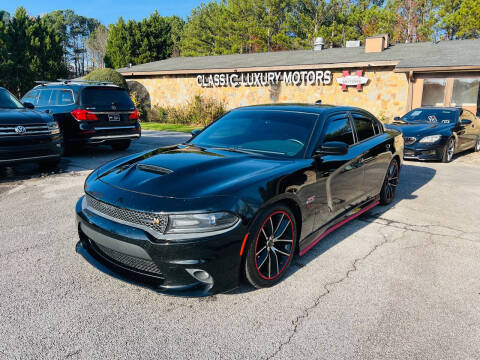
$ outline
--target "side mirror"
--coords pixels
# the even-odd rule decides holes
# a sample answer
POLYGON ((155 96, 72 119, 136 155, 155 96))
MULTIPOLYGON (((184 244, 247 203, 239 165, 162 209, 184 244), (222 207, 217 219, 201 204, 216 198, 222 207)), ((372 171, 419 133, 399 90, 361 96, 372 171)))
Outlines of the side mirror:
POLYGON ((472 121, 468 119, 461 119, 461 124, 463 125, 467 125, 472 124, 472 121))
POLYGON ((348 144, 347 144, 343 142, 331 141, 333 142, 327 142, 321 145, 315 150, 314 155, 343 155, 347 154, 348 150, 348 144))
POLYGON ((30 109, 34 109, 35 107, 32 103, 28 102, 24 102, 23 105, 25 108, 30 109))
POLYGON ((194 137, 199 134, 202 130, 203 129, 194 129, 191 133, 193 137, 194 137))
POLYGON ((397 121, 401 120, 401 117, 400 116, 396 116, 395 115, 394 120, 397 121))

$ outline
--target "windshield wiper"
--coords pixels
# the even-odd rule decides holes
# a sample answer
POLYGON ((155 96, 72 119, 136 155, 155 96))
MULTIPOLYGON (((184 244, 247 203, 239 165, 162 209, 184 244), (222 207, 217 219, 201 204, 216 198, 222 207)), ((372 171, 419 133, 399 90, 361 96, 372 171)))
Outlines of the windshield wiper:
POLYGON ((249 151, 237 148, 229 147, 211 147, 212 149, 228 151, 233 152, 247 154, 257 153, 255 152, 257 151, 253 150, 249 151))

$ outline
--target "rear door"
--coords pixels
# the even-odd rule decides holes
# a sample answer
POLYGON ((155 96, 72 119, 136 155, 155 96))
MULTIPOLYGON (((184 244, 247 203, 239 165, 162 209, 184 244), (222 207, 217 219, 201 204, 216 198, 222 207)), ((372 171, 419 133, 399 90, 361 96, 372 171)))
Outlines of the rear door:
POLYGON ((463 130, 462 139, 462 144, 461 149, 465 150, 474 147, 476 143, 478 135, 477 136, 476 121, 476 116, 471 112, 467 110, 463 110, 462 116, 460 116, 460 120, 466 119, 472 122, 469 124, 460 124, 463 130))
POLYGON ((88 86, 83 89, 81 95, 81 107, 97 115, 98 120, 92 123, 97 131, 108 130, 109 128, 122 129, 134 128, 137 120, 129 117, 135 109, 134 105, 129 96, 126 90, 118 87, 108 86, 88 86))
POLYGON ((381 189, 386 172, 392 156, 390 151, 391 145, 386 142, 386 138, 383 134, 383 127, 379 121, 370 114, 365 112, 357 111, 352 111, 351 114, 358 142, 358 152, 362 154, 360 160, 364 168, 364 191, 367 197, 375 196, 379 194, 381 189))
POLYGON ((364 175, 363 164, 361 160, 362 155, 359 150, 355 137, 351 120, 347 111, 330 116, 326 121, 319 145, 331 141, 338 141, 346 143, 349 147, 346 155, 325 155, 320 158, 316 159, 318 190, 325 191, 325 194, 320 193, 318 194, 316 222, 316 230, 343 212, 359 203, 364 198, 363 179, 364 175))

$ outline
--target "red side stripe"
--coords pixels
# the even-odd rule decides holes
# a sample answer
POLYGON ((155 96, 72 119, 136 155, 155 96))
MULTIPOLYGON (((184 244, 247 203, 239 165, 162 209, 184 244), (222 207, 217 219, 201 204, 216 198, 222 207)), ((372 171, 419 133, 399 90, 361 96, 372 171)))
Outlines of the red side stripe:
POLYGON ((303 250, 300 252, 300 256, 302 256, 312 248, 322 239, 335 230, 352 220, 379 204, 379 201, 375 201, 375 202, 369 205, 363 209, 345 219, 329 228, 318 238, 309 245, 303 250))
POLYGON ((243 241, 240 251, 240 256, 244 255, 243 254, 247 239, 248 239, 249 233, 247 233, 244 238, 243 241))

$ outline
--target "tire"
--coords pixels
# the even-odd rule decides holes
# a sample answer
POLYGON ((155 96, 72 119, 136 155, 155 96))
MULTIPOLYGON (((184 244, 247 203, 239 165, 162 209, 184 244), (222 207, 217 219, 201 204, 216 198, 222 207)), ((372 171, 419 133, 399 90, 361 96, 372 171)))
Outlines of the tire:
POLYGON ((452 161, 455 150, 455 140, 454 138, 450 138, 444 148, 443 153, 441 160, 442 163, 449 163, 452 161))
POLYGON ((111 145, 113 149, 114 150, 119 151, 123 151, 129 148, 130 144, 131 144, 131 140, 122 140, 124 141, 120 141, 112 143, 111 145))
POLYGON ((271 287, 281 281, 290 265, 295 253, 297 242, 297 232, 295 218, 291 210, 284 205, 278 204, 270 207, 262 211, 252 225, 249 232, 249 242, 244 260, 245 264, 244 268, 246 278, 250 284, 257 288, 271 287), (276 240, 272 237, 272 233, 276 235, 276 240))
POLYGON ((380 194, 380 205, 388 205, 394 200, 399 179, 399 163, 397 159, 393 159, 390 164, 387 170, 380 194))
POLYGON ((480 134, 477 139, 476 145, 474 146, 474 150, 475 152, 479 152, 480 150, 480 134))

